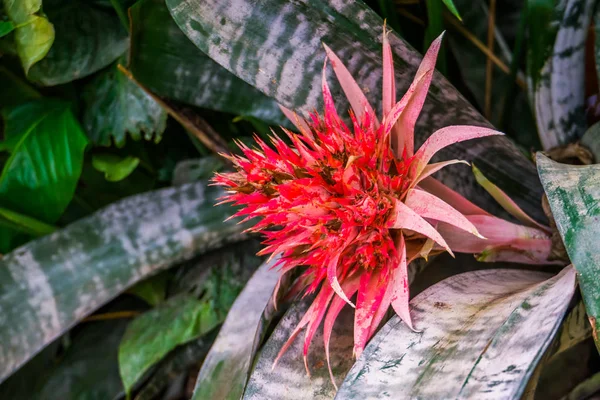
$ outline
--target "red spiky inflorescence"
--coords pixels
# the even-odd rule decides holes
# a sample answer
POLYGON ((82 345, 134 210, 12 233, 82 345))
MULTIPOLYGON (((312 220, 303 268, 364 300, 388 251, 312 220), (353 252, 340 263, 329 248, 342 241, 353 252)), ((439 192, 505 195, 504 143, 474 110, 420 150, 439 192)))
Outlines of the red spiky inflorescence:
POLYGON ((292 293, 317 293, 313 303, 280 353, 284 352, 302 329, 306 328, 304 347, 305 361, 311 340, 323 319, 326 355, 329 361, 328 347, 334 321, 346 302, 356 307, 354 329, 354 353, 358 357, 391 305, 399 316, 412 328, 408 304, 409 298, 407 264, 415 258, 442 251, 486 252, 487 259, 546 263, 550 249, 550 237, 544 227, 522 227, 492 216, 429 176, 443 167, 461 161, 455 160, 427 165, 431 158, 441 148, 457 142, 501 133, 487 128, 467 126, 451 126, 436 131, 415 154, 413 147, 414 126, 428 90, 442 37, 434 41, 424 58, 413 83, 404 97, 396 103, 391 49, 384 31, 383 119, 379 121, 361 90, 336 55, 325 45, 327 56, 352 107, 350 114, 351 126, 347 126, 337 114, 325 75, 327 62, 324 67, 322 85, 324 104, 323 117, 313 112, 307 122, 288 110, 282 109, 299 129, 299 135, 284 129, 291 146, 275 135, 270 138, 274 150, 256 136, 257 149, 238 143, 243 155, 229 157, 238 172, 215 175, 214 182, 229 189, 224 201, 243 207, 235 215, 249 219, 261 217, 251 231, 264 233, 266 246, 260 254, 281 254, 279 262, 282 274, 297 267, 307 267, 291 289, 292 293), (479 233, 478 228, 490 233, 492 240, 486 240, 479 233), (356 305, 349 300, 356 294, 356 305))

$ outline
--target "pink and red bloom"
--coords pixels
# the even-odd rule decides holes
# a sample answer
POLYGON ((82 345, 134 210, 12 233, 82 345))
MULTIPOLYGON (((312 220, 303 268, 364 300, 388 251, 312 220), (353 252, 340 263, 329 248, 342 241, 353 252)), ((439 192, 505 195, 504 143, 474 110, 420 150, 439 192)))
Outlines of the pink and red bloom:
MULTIPOLYGON (((239 143, 244 156, 230 156, 238 172, 217 174, 213 181, 229 190, 224 200, 243 207, 236 215, 249 219, 261 217, 251 231, 264 233, 266 246, 260 254, 281 254, 279 264, 282 274, 296 268, 306 268, 291 289, 292 293, 316 294, 314 301, 281 351, 281 356, 301 330, 305 328, 304 351, 305 361, 313 335, 323 320, 325 348, 329 361, 329 343, 334 322, 346 303, 356 308, 354 324, 354 353, 357 358, 378 327, 390 305, 408 326, 412 328, 409 310, 409 287, 407 265, 414 259, 442 251, 475 253, 489 260, 503 260, 546 264, 551 244, 547 228, 538 226, 527 227, 497 219, 430 176, 443 167, 463 161, 453 160, 429 164, 433 154, 453 143, 502 133, 484 127, 466 126, 449 126, 434 132, 418 150, 414 152, 414 129, 432 78, 442 37, 434 41, 427 52, 407 93, 397 103, 391 47, 384 31, 383 40, 383 117, 379 119, 356 82, 336 55, 325 45, 327 57, 323 70, 322 88, 324 104, 323 116, 313 113, 307 121, 284 109, 286 114, 299 130, 299 134, 283 129, 293 145, 288 144, 275 135, 271 137, 272 148, 256 136, 257 148, 251 148, 239 143), (327 58, 331 65, 351 106, 349 126, 338 116, 326 78, 327 58)), ((499 189, 493 187, 499 197, 511 202, 499 189)))

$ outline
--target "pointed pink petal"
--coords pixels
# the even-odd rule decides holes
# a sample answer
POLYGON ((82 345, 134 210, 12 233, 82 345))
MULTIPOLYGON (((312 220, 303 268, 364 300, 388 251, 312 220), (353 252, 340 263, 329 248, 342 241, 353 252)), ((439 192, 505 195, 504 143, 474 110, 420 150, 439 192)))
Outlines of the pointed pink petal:
POLYGON ((455 159, 454 160, 450 160, 426 165, 420 175, 414 180, 413 187, 417 184, 424 179, 437 172, 447 166, 459 163, 470 165, 467 161, 455 159))
POLYGON ((393 57, 392 50, 387 37, 388 33, 384 25, 383 38, 383 87, 382 91, 383 95, 383 102, 382 107, 384 116, 388 114, 393 106, 396 102, 396 92, 394 70, 393 57))
POLYGON ((462 214, 439 198, 422 190, 416 189, 412 189, 408 191, 405 204, 423 218, 431 219, 448 223, 477 236, 481 237, 475 226, 462 214))
POLYGON ((331 288, 326 284, 324 284, 313 304, 316 303, 313 317, 310 319, 305 332, 305 339, 303 351, 304 363, 308 376, 310 376, 310 372, 308 366, 308 352, 312 339, 324 316, 330 303, 334 293, 331 288))
POLYGON ((505 210, 526 225, 539 228, 550 233, 550 229, 534 220, 523 211, 506 193, 486 178, 480 170, 474 165, 472 165, 473 172, 477 181, 505 210))
POLYGON ((474 204, 457 192, 451 189, 434 178, 428 177, 419 183, 420 188, 440 198, 464 215, 492 215, 474 204))
POLYGON ((327 65, 327 59, 326 57, 322 71, 322 91, 324 103, 324 115, 326 119, 330 123, 338 123, 339 119, 331 93, 328 85, 326 77, 327 65))
POLYGON ((393 217, 390 220, 388 228, 393 229, 406 229, 414 231, 423 235, 433 240, 444 248, 452 255, 453 255, 452 251, 444 239, 433 226, 432 226, 414 211, 409 207, 400 201, 396 201, 393 217))
POLYGON ((500 132, 492 129, 481 127, 456 125, 442 128, 435 132, 430 136, 416 153, 416 176, 419 176, 434 154, 440 150, 452 144, 468 140, 495 135, 504 135, 500 132))
MULTIPOLYGON (((332 301, 324 321, 323 333, 324 339, 324 344, 329 373, 332 382, 337 391, 337 388, 331 367, 329 347, 331 335, 335 321, 346 303, 340 296, 335 296, 332 301)), ((358 289, 359 283, 359 279, 355 277, 344 282, 343 289, 346 294, 350 299, 358 289)))
POLYGON ((393 281, 394 289, 391 301, 392 306, 397 315, 404 321, 411 330, 414 330, 409 309, 409 284, 408 280, 406 247, 403 236, 401 234, 400 237, 398 247, 398 253, 400 257, 400 263, 394 272, 393 281))
POLYGON ((379 125, 374 112, 366 97, 361 89, 350 73, 341 61, 329 47, 325 44, 323 44, 326 51, 327 55, 330 60, 335 73, 345 94, 349 101, 354 113, 359 121, 363 120, 365 113, 368 113, 371 118, 375 123, 376 128, 379 125))
POLYGON ((435 70, 435 65, 443 36, 443 32, 440 36, 433 41, 425 55, 418 69, 414 80, 409 89, 400 102, 406 104, 396 123, 403 137, 397 139, 400 151, 406 150, 408 157, 414 155, 414 130, 416 122, 421 111, 435 70))
POLYGON ((281 105, 279 107, 283 113, 296 127, 301 133, 309 137, 314 139, 312 132, 310 128, 304 119, 297 115, 296 113, 281 105))
POLYGON ((379 269, 363 273, 360 279, 360 285, 358 290, 357 301, 354 323, 354 354, 357 359, 360 356, 368 340, 370 339, 371 327, 375 313, 381 304, 387 289, 389 276, 386 278, 383 271, 379 269))

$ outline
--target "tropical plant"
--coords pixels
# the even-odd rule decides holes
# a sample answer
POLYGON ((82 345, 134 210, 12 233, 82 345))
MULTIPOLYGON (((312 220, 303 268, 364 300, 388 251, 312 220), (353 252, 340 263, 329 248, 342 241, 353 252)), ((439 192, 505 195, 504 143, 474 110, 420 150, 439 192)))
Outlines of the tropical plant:
POLYGON ((0 106, 3 123, 0 152, 0 399, 308 399, 393 398, 586 399, 600 393, 598 247, 600 220, 600 146, 597 5, 593 0, 532 1, 392 0, 367 1, 293 0, 4 0, 0 21, 0 106))

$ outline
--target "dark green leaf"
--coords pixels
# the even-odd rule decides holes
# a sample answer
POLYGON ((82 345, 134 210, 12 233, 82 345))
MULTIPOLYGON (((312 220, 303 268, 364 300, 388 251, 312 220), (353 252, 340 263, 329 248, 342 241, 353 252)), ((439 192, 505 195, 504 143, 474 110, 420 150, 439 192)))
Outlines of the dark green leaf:
POLYGON ((126 393, 130 392, 133 386, 143 375, 146 371, 179 345, 186 343, 201 336, 216 327, 220 321, 209 301, 198 300, 190 295, 181 295, 170 299, 151 310, 136 318, 128 327, 119 347, 119 369, 126 393))
POLYGON ((411 313, 417 332, 411 331, 396 315, 376 334, 348 374, 337 395, 338 399, 361 398, 380 398, 383 392, 393 399, 432 398, 514 399, 520 397, 536 365, 558 329, 575 290, 576 276, 573 267, 567 267, 559 275, 549 278, 549 274, 529 271, 500 269, 468 272, 445 280, 431 287, 411 300, 411 313))
POLYGON ((174 264, 203 252, 243 238, 243 227, 234 221, 222 222, 235 211, 230 207, 214 205, 223 192, 215 187, 206 187, 206 183, 199 182, 176 188, 170 188, 131 197, 116 203, 55 233, 33 241, 0 259, 0 314, 6 323, 0 324, 0 343, 10 343, 10 346, 0 346, 0 380, 4 379, 46 345, 91 312, 133 284, 174 264))
POLYGON ((158 144, 166 127, 167 114, 156 101, 118 70, 115 65, 102 73, 84 89, 84 101, 86 105, 83 118, 83 124, 93 143, 97 145, 108 146, 113 142, 120 148, 124 145, 128 134, 135 140, 140 140, 143 136, 144 140, 153 140, 158 144))
POLYGON ((533 83, 530 96, 534 104, 539 135, 545 150, 577 140, 585 132, 585 43, 595 3, 595 0, 568 0, 560 2, 557 7, 554 0, 528 0, 528 6, 530 43, 529 47, 528 74, 533 83))
POLYGON ((4 0, 4 8, 8 16, 15 26, 15 40, 17 52, 24 70, 27 75, 32 66, 41 60, 46 56, 53 44, 55 37, 55 33, 53 24, 49 22, 47 17, 41 12, 42 0, 4 0))
POLYGON ((46 7, 45 11, 56 28, 56 37, 54 43, 46 56, 29 70, 28 78, 45 86, 51 86, 66 83, 89 75, 103 68, 113 62, 127 50, 128 44, 127 32, 121 25, 118 18, 112 11, 90 5, 82 1, 70 2, 58 1, 51 7, 46 7))
POLYGON ((4 142, 0 143, 0 148, 11 153, 10 157, 6 163, 0 177, 0 203, 5 207, 51 223, 56 221, 71 200, 82 169, 84 150, 87 145, 87 139, 67 103, 45 100, 39 100, 26 103, 3 112, 5 123, 4 142))
POLYGON ((600 326, 600 291, 598 281, 598 277, 600 273, 600 251, 598 239, 600 234, 600 165, 577 166, 555 163, 538 152, 537 159, 538 171, 548 199, 556 224, 565 246, 570 259, 577 271, 580 287, 593 330, 597 346, 600 347, 596 332, 600 326))
POLYGON ((123 158, 113 154, 102 153, 104 154, 94 154, 92 157, 92 163, 95 169, 104 173, 107 181, 114 182, 120 181, 126 178, 136 169, 140 162, 139 158, 130 156, 123 158))
MULTIPOLYGON (((425 32, 424 48, 423 53, 427 50, 433 41, 444 31, 443 16, 443 6, 439 0, 426 0, 427 17, 428 23, 425 32)), ((445 48, 443 45, 438 55, 436 67, 442 74, 446 74, 446 63, 445 48)))
POLYGON ((130 69, 136 78, 158 95, 196 106, 248 116, 253 116, 274 124, 287 123, 276 103, 214 62, 195 46, 181 31, 170 16, 163 0, 142 0, 131 7, 132 33, 130 55, 130 69))
POLYGON ((0 21, 0 37, 2 37, 8 34, 13 31, 15 27, 13 22, 11 21, 0 21))
MULTIPOLYGON (((263 0, 260 7, 251 7, 254 3, 244 0, 167 0, 167 4, 175 20, 187 36, 202 50, 220 64, 288 108, 304 112, 321 109, 321 76, 325 54, 321 42, 328 44, 346 64, 361 87, 367 89, 367 96, 376 109, 380 106, 382 61, 380 40, 384 22, 361 1, 344 2, 308 0, 304 2, 291 2, 283 0, 263 0)), ((544 220, 539 204, 542 191, 532 165, 506 137, 494 137, 454 145, 442 151, 436 159, 464 159, 475 162, 490 179, 495 182, 529 214, 544 220)), ((489 125, 444 78, 435 74, 416 132, 416 144, 420 145, 435 129, 455 124, 489 125)), ((393 32, 388 36, 395 55, 396 86, 399 98, 406 91, 413 79, 421 57, 393 32)), ((502 212, 476 184, 468 169, 451 167, 439 174, 440 179, 470 199, 494 212, 502 212)), ((332 87, 340 111, 345 109, 339 87, 332 87)))
POLYGON ((40 93, 33 88, 29 84, 9 70, 4 66, 0 66, 0 87, 2 87, 2 91, 0 91, 0 109, 7 107, 13 107, 27 101, 37 99, 41 97, 40 93))
POLYGON ((137 284, 126 292, 137 296, 153 306, 157 305, 164 301, 166 294, 167 287, 170 275, 167 271, 149 278, 137 284))
POLYGON ((199 374, 194 391, 193 400, 215 400, 241 398, 245 387, 255 354, 275 313, 274 301, 276 295, 274 291, 279 278, 279 272, 273 269, 274 261, 263 264, 250 280, 233 305, 214 344, 210 350, 199 374))

